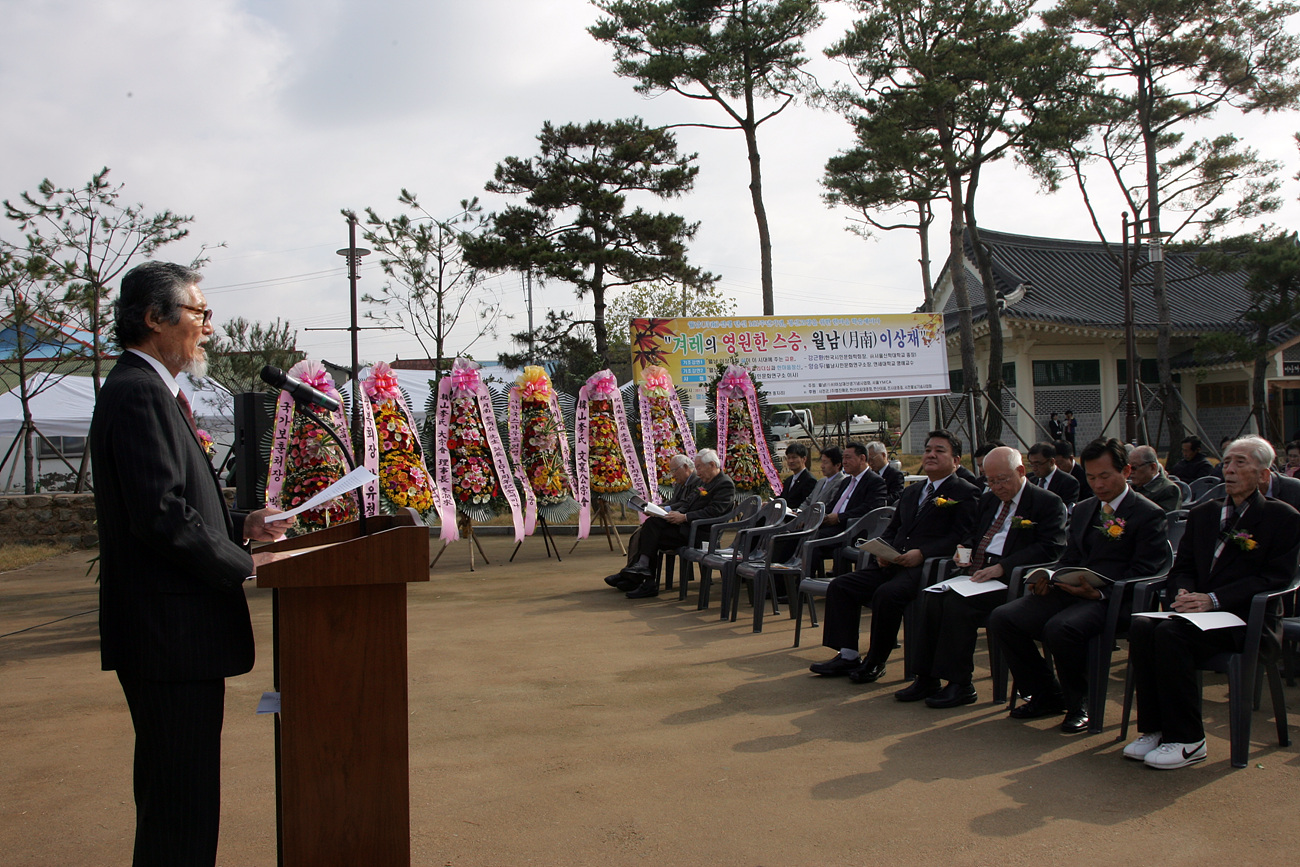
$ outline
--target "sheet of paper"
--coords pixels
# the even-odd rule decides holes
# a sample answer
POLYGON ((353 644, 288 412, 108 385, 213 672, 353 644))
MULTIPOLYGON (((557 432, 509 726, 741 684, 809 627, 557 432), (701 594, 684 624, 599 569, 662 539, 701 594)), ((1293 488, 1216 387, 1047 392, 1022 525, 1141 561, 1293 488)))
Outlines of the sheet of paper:
POLYGON ((278 521, 290 519, 308 510, 328 502, 348 492, 359 488, 377 478, 374 473, 362 465, 353 470, 325 489, 294 509, 269 515, 268 520, 278 521))
POLYGON ((263 692, 256 709, 256 714, 272 714, 280 712, 281 698, 279 692, 263 692))
POLYGON ((950 589, 966 597, 1007 589, 1008 585, 1004 582, 994 579, 979 583, 973 582, 969 576, 960 576, 924 589, 928 592, 943 592, 950 589))
POLYGON ((656 504, 652 503, 646 503, 643 510, 645 514, 649 515, 662 517, 668 514, 667 510, 656 504))
POLYGON ((1222 628, 1246 626, 1246 622, 1232 612, 1224 611, 1196 612, 1184 613, 1166 611, 1162 612, 1135 612, 1133 616, 1139 616, 1156 619, 1176 618, 1185 620, 1195 625, 1203 631, 1222 628))

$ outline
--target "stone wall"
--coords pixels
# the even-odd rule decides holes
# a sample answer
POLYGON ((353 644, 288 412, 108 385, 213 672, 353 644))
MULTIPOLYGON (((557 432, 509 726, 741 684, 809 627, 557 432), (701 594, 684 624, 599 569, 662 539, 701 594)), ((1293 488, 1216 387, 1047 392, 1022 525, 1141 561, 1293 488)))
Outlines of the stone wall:
POLYGON ((20 495, 0 497, 0 544, 29 543, 50 543, 79 548, 89 548, 98 544, 94 499, 92 494, 55 494, 20 495))

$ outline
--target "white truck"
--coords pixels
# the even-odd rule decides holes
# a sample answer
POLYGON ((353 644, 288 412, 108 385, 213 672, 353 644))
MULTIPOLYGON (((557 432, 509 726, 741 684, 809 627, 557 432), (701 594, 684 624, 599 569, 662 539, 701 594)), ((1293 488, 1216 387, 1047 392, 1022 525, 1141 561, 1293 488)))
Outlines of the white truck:
MULTIPOLYGON (((772 416, 771 429, 774 437, 781 440, 805 438, 811 436, 820 439, 830 436, 839 436, 845 433, 844 422, 814 425, 811 411, 807 409, 785 409, 774 412, 772 416)), ((849 423, 847 432, 848 436, 875 439, 883 437, 887 431, 886 423, 873 421, 868 416, 860 415, 853 417, 849 423)))

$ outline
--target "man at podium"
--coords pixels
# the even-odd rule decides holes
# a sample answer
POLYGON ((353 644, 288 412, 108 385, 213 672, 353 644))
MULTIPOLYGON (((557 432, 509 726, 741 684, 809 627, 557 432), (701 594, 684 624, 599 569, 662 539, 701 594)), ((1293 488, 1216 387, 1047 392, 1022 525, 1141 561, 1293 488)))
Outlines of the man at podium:
POLYGON ((126 273, 115 308, 115 338, 125 349, 99 392, 90 432, 100 546, 100 619, 102 668, 117 671, 135 728, 134 783, 137 817, 133 865, 215 865, 220 803, 220 735, 223 721, 225 678, 250 671, 254 661, 254 639, 242 584, 256 569, 245 542, 282 537, 290 522, 265 520, 274 508, 233 516, 228 510, 176 377, 182 370, 201 377, 207 371, 204 343, 212 333, 212 313, 197 285, 199 273, 171 263, 147 262, 126 273))

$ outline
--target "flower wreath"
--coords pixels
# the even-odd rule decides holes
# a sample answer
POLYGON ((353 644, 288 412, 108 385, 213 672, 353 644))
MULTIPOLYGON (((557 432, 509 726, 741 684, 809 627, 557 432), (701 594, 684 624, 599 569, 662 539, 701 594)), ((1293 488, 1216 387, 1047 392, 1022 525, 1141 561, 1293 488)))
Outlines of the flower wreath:
MULTIPOLYGON (((315 421, 296 411, 294 398, 285 390, 277 398, 276 415, 266 493, 267 505, 287 510, 298 506, 335 482, 347 473, 347 459, 338 444, 315 421)), ((336 523, 357 520, 362 502, 368 514, 377 514, 378 486, 372 481, 358 492, 354 491, 300 514, 295 521, 293 532, 299 534, 326 528, 336 523)), ((331 377, 318 362, 302 360, 290 368, 289 375, 309 385, 328 397, 340 397, 331 377)), ((345 414, 341 406, 333 412, 312 404, 310 409, 346 443, 350 438, 345 414)), ((375 463, 368 458, 364 463, 374 471, 375 463)))
POLYGON ((579 505, 579 538, 584 538, 589 534, 592 502, 596 496, 607 502, 626 502, 633 492, 648 500, 649 493, 637 459, 632 437, 626 421, 623 403, 614 374, 607 368, 591 376, 579 391, 575 423, 576 445, 575 468, 577 479, 576 493, 579 505))
POLYGON ((426 518, 435 508, 433 484, 425 463, 422 446, 416 433, 416 427, 396 378, 389 364, 380 361, 368 371, 361 383, 367 410, 373 420, 377 438, 380 500, 386 511, 392 514, 401 508, 412 508, 426 518))
POLYGON ((490 396, 479 375, 479 365, 466 359, 456 358, 450 375, 438 382, 435 439, 436 485, 435 502, 442 526, 441 537, 445 543, 459 539, 456 514, 470 521, 485 522, 508 507, 512 515, 516 541, 522 540, 524 533, 520 495, 511 480, 511 473, 497 427, 490 396))
POLYGON ((669 372, 663 367, 652 365, 643 370, 642 383, 638 386, 642 443, 649 485, 652 492, 657 488, 658 496, 655 500, 659 502, 670 494, 674 484, 670 464, 672 457, 681 453, 693 459, 696 452, 696 446, 669 372))
POLYGON ((526 366, 509 393, 509 443, 516 479, 525 501, 524 533, 532 534, 538 513, 549 523, 556 523, 571 516, 577 507, 570 477, 567 433, 555 392, 543 367, 526 366))
POLYGON ((739 365, 732 365, 727 368, 717 386, 716 411, 718 438, 718 452, 722 459, 722 466, 732 479, 738 492, 761 492, 766 484, 772 492, 781 491, 781 479, 773 461, 761 424, 757 395, 748 371, 739 365))

